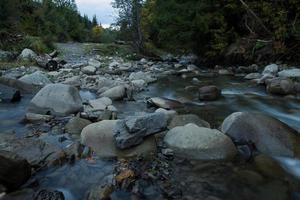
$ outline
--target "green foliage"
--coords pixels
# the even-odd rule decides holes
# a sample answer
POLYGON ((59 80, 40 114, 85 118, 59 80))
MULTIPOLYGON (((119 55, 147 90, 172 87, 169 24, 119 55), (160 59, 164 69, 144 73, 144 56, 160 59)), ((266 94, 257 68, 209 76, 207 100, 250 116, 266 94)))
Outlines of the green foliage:
MULTIPOLYGON (((214 57, 223 54, 229 45, 236 41, 240 38, 245 37, 273 41, 274 52, 279 53, 284 53, 287 49, 295 44, 299 46, 300 26, 300 0, 284 0, 277 1, 267 0, 263 1, 259 0, 244 1, 246 6, 239 0, 229 0, 225 1, 211 0, 147 0, 143 7, 142 22, 143 32, 147 42, 152 42, 158 47, 174 51, 181 49, 186 50, 191 50, 203 57, 214 57)), ((253 49, 257 49, 257 44, 253 44, 253 49)))
MULTIPOLYGON (((0 0, 0 31, 6 31, 10 33, 29 35, 42 38, 40 41, 34 39, 30 45, 30 46, 41 51, 45 51, 49 45, 49 41, 58 41, 62 42, 67 41, 88 41, 92 39, 92 33, 93 23, 97 23, 94 18, 93 22, 89 20, 87 16, 81 16, 78 12, 75 0, 43 0, 39 1, 33 0, 0 0), (42 46, 44 42, 47 46, 42 46)), ((28 42, 28 37, 24 39, 28 42)))

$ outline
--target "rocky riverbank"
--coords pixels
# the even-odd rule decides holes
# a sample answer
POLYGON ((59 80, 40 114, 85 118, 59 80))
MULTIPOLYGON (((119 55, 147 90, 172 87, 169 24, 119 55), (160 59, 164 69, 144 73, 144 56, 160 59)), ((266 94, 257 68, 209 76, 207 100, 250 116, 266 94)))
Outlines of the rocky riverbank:
MULTIPOLYGON (((137 61, 125 60, 119 57, 108 57, 96 55, 90 55, 68 63, 57 56, 57 52, 47 55, 37 55, 26 48, 17 59, 36 61, 37 66, 16 68, 2 71, 0 79, 1 103, 13 110, 8 106, 22 104, 20 111, 22 128, 16 129, 3 121, 0 140, 0 194, 5 199, 110 199, 281 199, 298 198, 299 186, 297 174, 291 170, 284 171, 290 167, 288 159, 298 162, 300 141, 299 129, 294 129, 269 114, 234 109, 225 115, 220 111, 232 105, 224 100, 227 93, 223 86, 214 81, 217 76, 225 80, 229 77, 236 77, 248 86, 262 88, 265 95, 271 98, 294 102, 299 101, 299 86, 300 76, 299 69, 275 64, 260 67, 256 65, 225 68, 218 66, 214 69, 204 69, 193 64, 193 57, 169 58, 159 61, 152 61, 144 59, 137 61), (160 89, 152 86, 158 82, 163 82, 167 87, 189 93, 183 98, 172 98, 168 95, 161 95, 160 89), (171 85, 185 83, 185 88, 171 85), (192 111, 202 108, 199 115, 192 111), (212 115, 204 109, 215 111, 212 115), (65 184, 69 185, 67 190, 63 188, 65 184), (15 171, 21 174, 16 176, 15 171)), ((298 109, 298 105, 291 105, 293 109, 298 109)), ((296 124, 300 118, 295 118, 296 124)))

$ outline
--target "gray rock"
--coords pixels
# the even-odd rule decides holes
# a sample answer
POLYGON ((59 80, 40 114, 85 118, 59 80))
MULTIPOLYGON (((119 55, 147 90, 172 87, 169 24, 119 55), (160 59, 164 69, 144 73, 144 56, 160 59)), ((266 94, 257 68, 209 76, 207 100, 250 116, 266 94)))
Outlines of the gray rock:
POLYGON ((152 77, 151 74, 142 72, 143 71, 138 71, 140 72, 134 72, 130 74, 129 79, 130 81, 137 80, 144 80, 147 84, 150 83, 154 82, 158 79, 152 77))
POLYGON ((18 188, 26 182, 31 176, 31 167, 29 163, 24 159, 12 153, 3 151, 0 151, 0 179, 1 185, 5 186, 8 190, 14 190, 18 188))
POLYGON ((107 90, 101 94, 100 93, 100 97, 107 97, 113 100, 122 100, 126 95, 126 90, 125 86, 119 85, 121 86, 117 86, 107 90))
POLYGON ((219 71, 218 69, 218 74, 221 75, 233 75, 233 72, 230 71, 226 69, 220 69, 219 71))
POLYGON ((124 157, 132 157, 140 155, 149 155, 156 152, 156 143, 154 137, 150 137, 146 139, 143 143, 133 148, 126 150, 119 150, 115 145, 115 141, 113 131, 118 121, 114 120, 105 120, 100 122, 92 124, 84 128, 81 134, 81 143, 93 149, 97 155, 103 158, 124 157))
POLYGON ((67 78, 63 83, 63 84, 70 85, 76 87, 80 87, 81 85, 81 80, 80 76, 72 76, 74 77, 67 78))
POLYGON ((28 111, 33 113, 42 114, 49 114, 59 116, 67 116, 67 115, 79 112, 82 108, 82 101, 78 91, 75 87, 67 85, 61 84, 49 84, 40 90, 31 101, 29 105, 28 111))
POLYGON ((167 125, 167 120, 168 120, 167 116, 163 113, 152 113, 150 114, 143 114, 136 116, 132 116, 128 117, 123 120, 117 122, 114 132, 114 136, 116 141, 116 146, 121 149, 126 149, 139 144, 143 141, 145 137, 162 131, 166 129, 167 125))
POLYGON ((299 133, 280 121, 276 119, 266 115, 256 113, 238 112, 232 114, 225 119, 221 127, 221 131, 226 134, 234 140, 232 141, 244 144, 254 144, 257 150, 264 154, 271 156, 280 156, 295 157, 299 157, 300 149, 300 138, 299 133))
POLYGON ((83 129, 84 128, 92 123, 88 120, 77 117, 73 117, 75 118, 71 118, 67 124, 66 123, 65 129, 67 133, 75 135, 80 135, 83 129))
POLYGON ((169 123, 173 118, 176 114, 177 116, 177 112, 174 110, 167 110, 162 108, 158 108, 155 112, 159 113, 163 113, 167 116, 168 120, 169 123))
POLYGON ((257 84, 261 85, 265 84, 270 80, 274 78, 275 76, 271 74, 267 74, 263 75, 260 79, 257 80, 257 84))
POLYGON ((89 105, 85 111, 88 110, 99 110, 103 111, 103 110, 107 109, 108 106, 112 105, 112 100, 109 98, 107 97, 103 97, 98 99, 93 100, 89 100, 89 105))
POLYGON ((131 83, 133 87, 134 90, 139 91, 143 90, 147 85, 147 83, 143 80, 135 80, 131 81, 131 83))
POLYGON ((17 90, 14 88, 0 84, 0 103, 1 101, 8 102, 17 102, 21 100, 21 92, 18 90, 17 90))
POLYGON ((228 160, 233 159, 237 152, 235 147, 233 143, 230 138, 219 131, 215 129, 211 129, 200 127, 194 124, 186 124, 188 125, 176 127, 170 130, 165 137, 164 141, 167 145, 167 146, 173 150, 175 155, 189 159, 202 160, 228 160))
POLYGON ((263 76, 259 73, 251 73, 247 75, 244 77, 247 81, 248 80, 259 79, 263 76))
POLYGON ((96 68, 100 68, 101 64, 98 60, 92 59, 91 58, 88 62, 89 65, 95 67, 96 68))
POLYGON ((216 100, 221 97, 221 90, 215 86, 211 85, 213 86, 205 86, 199 89, 199 98, 200 100, 211 101, 216 100))
POLYGON ((174 128, 178 126, 186 126, 184 125, 192 123, 200 127, 210 128, 210 124, 204 120, 200 119, 197 115, 191 114, 188 114, 184 115, 178 115, 174 116, 168 127, 170 129, 174 128))
POLYGON ((270 81, 267 85, 267 91, 272 94, 285 95, 287 95, 295 93, 295 89, 293 81, 287 78, 275 78, 271 80, 270 81))
POLYGON ((19 79, 19 80, 29 84, 35 85, 42 86, 49 84, 51 84, 52 83, 44 73, 40 71, 37 71, 33 73, 28 75, 25 75, 19 79))
POLYGON ((87 66, 83 68, 82 67, 82 71, 84 74, 91 75, 95 75, 97 70, 94 66, 87 66))
POLYGON ((300 78, 300 69, 296 68, 298 69, 294 69, 284 70, 278 73, 278 76, 281 77, 285 78, 298 79, 300 78))
POLYGON ((154 97, 147 100, 148 105, 149 104, 157 107, 160 108, 169 109, 167 110, 172 109, 179 108, 183 107, 183 104, 175 100, 173 100, 165 98, 158 97, 154 97))
POLYGON ((23 50, 19 56, 20 61, 21 60, 28 61, 33 61, 38 57, 36 53, 30 49, 27 49, 27 48, 23 50))
POLYGON ((276 64, 271 64, 267 66, 266 66, 263 72, 262 73, 263 75, 270 74, 276 76, 279 70, 279 66, 276 64))
POLYGON ((47 115, 43 115, 32 113, 26 113, 25 117, 26 121, 33 123, 36 122, 43 122, 41 121, 47 122, 51 120, 52 118, 53 120, 53 116, 47 115))

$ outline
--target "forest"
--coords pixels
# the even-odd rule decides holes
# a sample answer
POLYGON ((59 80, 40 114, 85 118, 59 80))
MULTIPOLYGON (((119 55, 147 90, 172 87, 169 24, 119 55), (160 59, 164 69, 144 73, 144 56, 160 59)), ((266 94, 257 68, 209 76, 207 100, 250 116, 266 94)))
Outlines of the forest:
MULTIPOLYGON (((41 1, 25 0, 1 0, 0 5, 0 23, 1 45, 4 46, 9 33, 16 33, 28 36, 38 37, 49 46, 54 41, 76 41, 111 42, 115 40, 123 40, 133 42, 140 52, 151 54, 157 49, 161 49, 179 54, 186 52, 192 52, 200 56, 204 62, 213 60, 218 62, 224 60, 230 62, 258 61, 264 59, 271 60, 278 59, 294 61, 299 59, 300 23, 300 2, 296 0, 281 0, 277 1, 269 0, 252 0, 246 2, 242 0, 228 0, 224 1, 210 0, 145 0, 113 0, 113 6, 119 11, 113 30, 104 29, 98 24, 96 16, 90 20, 86 15, 82 16, 78 12, 75 0, 45 0, 41 1)), ((35 49, 44 49, 40 46, 35 49)))

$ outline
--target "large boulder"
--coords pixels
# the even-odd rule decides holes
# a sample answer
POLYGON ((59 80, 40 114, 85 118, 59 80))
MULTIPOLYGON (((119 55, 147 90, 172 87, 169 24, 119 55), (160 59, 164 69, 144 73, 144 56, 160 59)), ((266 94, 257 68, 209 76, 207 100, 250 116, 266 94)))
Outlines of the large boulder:
POLYGON ((21 60, 28 61, 33 61, 38 57, 36 53, 30 49, 27 49, 27 48, 23 50, 19 56, 20 61, 21 60))
POLYGON ((67 116, 67 115, 79 112, 82 108, 82 101, 80 95, 78 91, 75 87, 67 85, 61 84, 48 84, 37 93, 31 101, 29 105, 28 111, 32 113, 43 114, 49 114, 57 116, 67 116))
POLYGON ((211 85, 213 86, 205 86, 200 88, 199 91, 199 98, 200 100, 211 101, 216 100, 221 97, 221 90, 215 86, 211 85))
POLYGON ((266 66, 263 71, 262 73, 263 75, 270 74, 275 76, 278 72, 279 70, 279 66, 276 64, 271 64, 267 66, 266 66))
POLYGON ((271 80, 270 80, 267 85, 267 91, 272 94, 285 95, 291 94, 295 93, 295 89, 293 81, 287 78, 275 78, 271 80))
POLYGON ((298 79, 300 79, 300 69, 287 69, 289 70, 284 70, 278 73, 279 78, 280 77, 287 78, 295 79, 293 78, 298 79))
POLYGON ((266 115, 257 113, 240 112, 236 112, 227 117, 224 121, 221 127, 221 131, 231 137, 234 142, 241 144, 247 144, 254 145, 257 150, 262 153, 271 156, 279 156, 298 157, 300 152, 300 137, 298 132, 282 122, 276 119, 266 115))
POLYGON ((203 127, 210 128, 210 124, 204 120, 200 119, 197 115, 191 114, 188 114, 184 115, 178 115, 174 116, 170 123, 168 127, 170 129, 174 128, 178 126, 186 126, 184 125, 192 123, 200 127, 203 127))
POLYGON ((100 93, 100 97, 107 97, 113 100, 122 100, 126 95, 126 87, 122 85, 118 86, 117 86, 107 90, 101 94, 100 93))
POLYGON ((120 150, 115 146, 115 142, 113 130, 114 130, 117 122, 117 120, 105 120, 100 122, 91 124, 84 128, 81 134, 81 143, 93 149, 97 155, 103 158, 126 157, 132 157, 140 155, 149 155, 156 152, 156 144, 154 136, 148 138, 141 144, 133 148, 125 150, 120 150))
POLYGON ((164 113, 154 113, 146 114, 148 113, 143 114, 136 116, 131 116, 124 119, 125 120, 118 121, 114 130, 114 135, 116 142, 116 146, 121 149, 126 149, 137 145, 143 142, 144 138, 148 136, 165 130, 167 126, 167 122, 168 118, 164 113))
POLYGON ((228 160, 233 159, 237 152, 235 147, 233 143, 230 138, 219 131, 215 129, 211 129, 198 126, 194 124, 186 124, 188 125, 176 127, 170 130, 165 136, 164 141, 168 147, 172 149, 177 156, 183 157, 188 159, 203 160, 228 160))
POLYGON ((44 73, 40 71, 37 71, 31 74, 25 75, 19 79, 19 80, 29 84, 35 85, 42 86, 49 84, 51 84, 52 83, 44 73))
POLYGON ((29 163, 27 161, 12 153, 3 151, 0 151, 0 185, 3 185, 6 189, 10 190, 14 190, 18 188, 24 184, 31 176, 31 167, 29 163))

